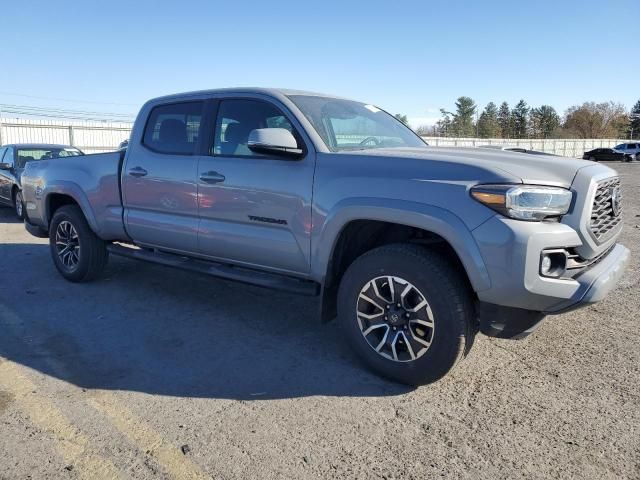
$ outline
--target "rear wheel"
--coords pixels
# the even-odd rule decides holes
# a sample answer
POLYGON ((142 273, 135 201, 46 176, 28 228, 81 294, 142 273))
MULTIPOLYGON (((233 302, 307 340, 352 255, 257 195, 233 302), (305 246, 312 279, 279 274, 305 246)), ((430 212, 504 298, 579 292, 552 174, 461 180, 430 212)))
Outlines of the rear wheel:
POLYGON ((405 384, 420 385, 436 381, 452 369, 471 347, 475 333, 475 315, 470 292, 465 278, 441 255, 416 245, 398 244, 377 248, 356 259, 344 275, 339 290, 338 307, 340 323, 350 345, 371 369, 388 378, 405 384))
POLYGON ((24 202, 21 190, 16 190, 13 197, 14 206, 14 210, 16 215, 19 220, 24 220, 24 202))
POLYGON ((53 216, 49 229, 50 249, 55 266, 65 279, 75 282, 82 282, 92 280, 101 274, 108 260, 108 255, 105 242, 96 236, 89 226, 80 208, 75 205, 67 205, 58 209, 53 216))

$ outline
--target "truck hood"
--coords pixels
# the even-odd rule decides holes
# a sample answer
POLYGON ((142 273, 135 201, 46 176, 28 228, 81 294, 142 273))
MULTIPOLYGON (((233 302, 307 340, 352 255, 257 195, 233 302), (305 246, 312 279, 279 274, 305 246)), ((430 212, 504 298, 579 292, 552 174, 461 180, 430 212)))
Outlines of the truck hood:
POLYGON ((503 176, 507 173, 509 177, 514 177, 526 184, 561 186, 566 188, 570 187, 578 170, 590 166, 594 166, 593 162, 549 155, 539 155, 479 148, 460 148, 428 147, 426 148, 385 148, 361 150, 348 153, 362 155, 391 157, 395 158, 420 159, 434 161, 440 161, 484 168, 503 176))

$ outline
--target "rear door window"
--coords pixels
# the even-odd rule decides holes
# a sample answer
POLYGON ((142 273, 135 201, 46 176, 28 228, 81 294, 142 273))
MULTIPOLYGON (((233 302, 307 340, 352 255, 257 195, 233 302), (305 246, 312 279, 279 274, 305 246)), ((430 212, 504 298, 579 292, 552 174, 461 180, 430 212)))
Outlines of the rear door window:
POLYGON ((154 107, 149 116, 143 138, 143 144, 155 152, 166 154, 191 155, 197 153, 197 147, 200 134, 202 119, 203 101, 167 104, 154 107))

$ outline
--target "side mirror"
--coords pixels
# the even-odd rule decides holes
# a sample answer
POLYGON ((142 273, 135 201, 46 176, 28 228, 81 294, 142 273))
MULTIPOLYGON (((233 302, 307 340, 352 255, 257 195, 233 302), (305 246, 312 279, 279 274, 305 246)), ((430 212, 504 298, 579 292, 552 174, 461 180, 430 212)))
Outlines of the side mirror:
POLYGON ((11 164, 7 163, 0 163, 0 170, 11 170, 12 166, 11 164))
POLYGON ((299 148, 296 140, 292 133, 288 130, 283 128, 265 128, 261 129, 255 129, 250 132, 248 139, 247 145, 250 150, 256 153, 263 153, 298 158, 303 155, 303 150, 299 148))

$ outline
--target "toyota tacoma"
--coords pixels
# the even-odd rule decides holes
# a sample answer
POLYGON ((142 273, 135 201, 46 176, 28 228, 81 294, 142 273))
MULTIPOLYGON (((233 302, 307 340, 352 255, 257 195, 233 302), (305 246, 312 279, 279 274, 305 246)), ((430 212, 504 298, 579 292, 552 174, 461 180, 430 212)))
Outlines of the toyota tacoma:
POLYGON ((469 350, 477 332, 503 338, 519 338, 531 333, 545 316, 565 312, 603 299, 619 280, 629 259, 629 250, 617 242, 621 229, 622 197, 618 175, 609 167, 582 160, 477 148, 432 148, 393 116, 373 105, 309 92, 246 88, 203 91, 162 97, 147 102, 138 114, 126 149, 115 152, 28 163, 21 177, 27 228, 34 235, 49 238, 53 263, 63 277, 75 283, 98 278, 112 254, 185 269, 245 283, 319 297, 319 316, 324 322, 337 317, 348 343, 371 369, 393 380, 415 385, 433 382, 447 373, 469 350))

